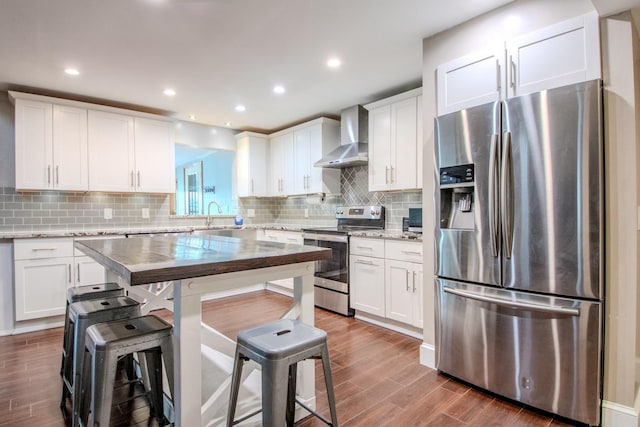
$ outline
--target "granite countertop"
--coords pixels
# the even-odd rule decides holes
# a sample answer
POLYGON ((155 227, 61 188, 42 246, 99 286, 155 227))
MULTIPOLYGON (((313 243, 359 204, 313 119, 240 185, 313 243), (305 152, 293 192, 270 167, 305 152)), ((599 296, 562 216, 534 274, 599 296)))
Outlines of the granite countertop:
POLYGON ((192 236, 165 235, 132 239, 83 240, 74 242, 74 246, 120 276, 132 285, 138 285, 249 270, 326 259, 332 255, 330 249, 208 235, 192 236))
POLYGON ((359 231, 351 232, 350 235, 355 237, 379 238, 384 239, 407 240, 421 242, 423 238, 421 233, 405 232, 398 230, 368 230, 366 231, 359 231))

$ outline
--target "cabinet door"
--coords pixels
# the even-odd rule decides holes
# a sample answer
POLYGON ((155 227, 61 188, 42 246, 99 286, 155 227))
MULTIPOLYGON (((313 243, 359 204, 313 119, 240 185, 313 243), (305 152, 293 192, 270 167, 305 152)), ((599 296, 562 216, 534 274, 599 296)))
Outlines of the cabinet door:
POLYGON ((271 139, 271 148, 270 152, 271 158, 271 190, 272 195, 281 196, 287 195, 293 193, 293 181, 294 175, 293 158, 294 136, 292 131, 275 137, 271 139))
POLYGON ((53 105, 53 158, 52 179, 54 188, 62 190, 71 190, 84 191, 88 190, 87 113, 87 109, 65 106, 53 105))
POLYGON ((31 260, 15 260, 15 313, 17 321, 60 315, 65 314, 67 288, 73 286, 73 257, 65 257, 61 258, 54 258, 31 260))
POLYGON ((389 189, 395 190, 406 189, 413 189, 417 188, 416 184, 417 150, 417 114, 416 97, 392 104, 391 109, 392 118, 391 119, 391 149, 390 178, 389 189))
POLYGON ((53 159, 52 146, 52 109, 52 104, 19 99, 15 100, 15 151, 16 189, 47 189, 52 187, 52 163, 53 159))
POLYGON ((391 260, 385 260, 386 296, 386 317, 391 319, 410 324, 412 323, 412 314, 414 301, 412 268, 411 263, 403 261, 391 260))
POLYGON ((384 283, 385 271, 384 260, 379 258, 356 256, 350 256, 350 280, 351 300, 350 304, 351 308, 368 313, 383 317, 385 316, 385 281, 384 283))
POLYGON ((74 285, 77 286, 93 285, 94 284, 105 283, 106 279, 106 271, 104 267, 88 256, 82 256, 80 257, 74 257, 74 285))
POLYGON ((311 177, 311 168, 310 149, 311 131, 310 127, 294 131, 294 159, 293 166, 294 170, 293 189, 293 194, 304 194, 309 193, 309 185, 311 177))
POLYGON ((89 178, 89 190, 96 191, 131 192, 135 191, 134 170, 134 122, 133 117, 118 114, 88 110, 89 178))
POLYGON ((173 193, 175 189, 175 177, 173 127, 172 123, 164 121, 135 117, 135 174, 136 190, 141 192, 158 193, 173 193))
POLYGON ((417 327, 422 328, 424 327, 423 312, 423 297, 424 293, 423 272, 423 265, 414 263, 412 266, 413 270, 412 274, 413 278, 413 311, 412 315, 413 319, 412 324, 417 327))
POLYGON ((267 174, 268 142, 266 136, 263 138, 251 136, 245 136, 238 139, 236 156, 238 197, 267 196, 267 174))
POLYGON ((508 97, 517 96, 580 82, 601 78, 599 34, 599 25, 597 13, 592 12, 517 38, 510 41, 507 45, 507 52, 509 64, 508 77, 508 97))
POLYGON ((388 105, 374 109, 369 112, 369 141, 368 148, 369 162, 368 166, 369 180, 369 191, 387 190, 389 182, 391 161, 390 149, 391 145, 391 105, 388 105))

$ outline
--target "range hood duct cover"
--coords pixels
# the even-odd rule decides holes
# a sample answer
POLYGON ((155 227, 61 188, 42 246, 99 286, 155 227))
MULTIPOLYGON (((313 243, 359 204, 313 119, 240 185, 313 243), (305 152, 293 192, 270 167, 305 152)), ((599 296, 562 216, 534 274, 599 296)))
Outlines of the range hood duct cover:
POLYGON ((329 153, 313 165, 317 167, 334 168, 341 168, 362 165, 366 165, 368 161, 368 113, 366 109, 360 105, 352 106, 341 111, 341 145, 337 148, 329 153))

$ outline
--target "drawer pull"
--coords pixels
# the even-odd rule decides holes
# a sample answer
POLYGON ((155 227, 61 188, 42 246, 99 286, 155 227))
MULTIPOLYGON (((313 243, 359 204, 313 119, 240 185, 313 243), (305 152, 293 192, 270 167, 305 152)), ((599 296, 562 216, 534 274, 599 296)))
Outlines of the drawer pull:
POLYGON ((422 253, 421 252, 413 251, 400 251, 403 253, 409 255, 422 255, 422 253))
POLYGON ((32 250, 33 252, 44 251, 54 251, 58 248, 33 248, 32 250))
POLYGON ((68 264, 68 282, 70 283, 72 282, 71 277, 72 277, 71 264, 68 264))
POLYGON ((357 248, 360 249, 373 250, 373 247, 370 247, 360 246, 358 244, 357 248))
POLYGON ((363 260, 357 259, 359 260, 355 260, 355 263, 363 264, 368 265, 375 265, 373 261, 367 260, 363 260))

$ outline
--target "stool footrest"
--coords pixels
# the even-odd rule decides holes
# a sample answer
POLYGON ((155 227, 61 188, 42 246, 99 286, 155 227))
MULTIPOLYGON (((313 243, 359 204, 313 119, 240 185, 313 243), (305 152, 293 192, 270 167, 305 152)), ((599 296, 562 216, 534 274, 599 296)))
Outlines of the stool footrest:
POLYGON ((297 397, 295 400, 297 404, 298 404, 307 411, 309 412, 316 417, 326 424, 333 427, 333 423, 325 418, 317 412, 312 409, 305 404, 301 402, 297 397))

